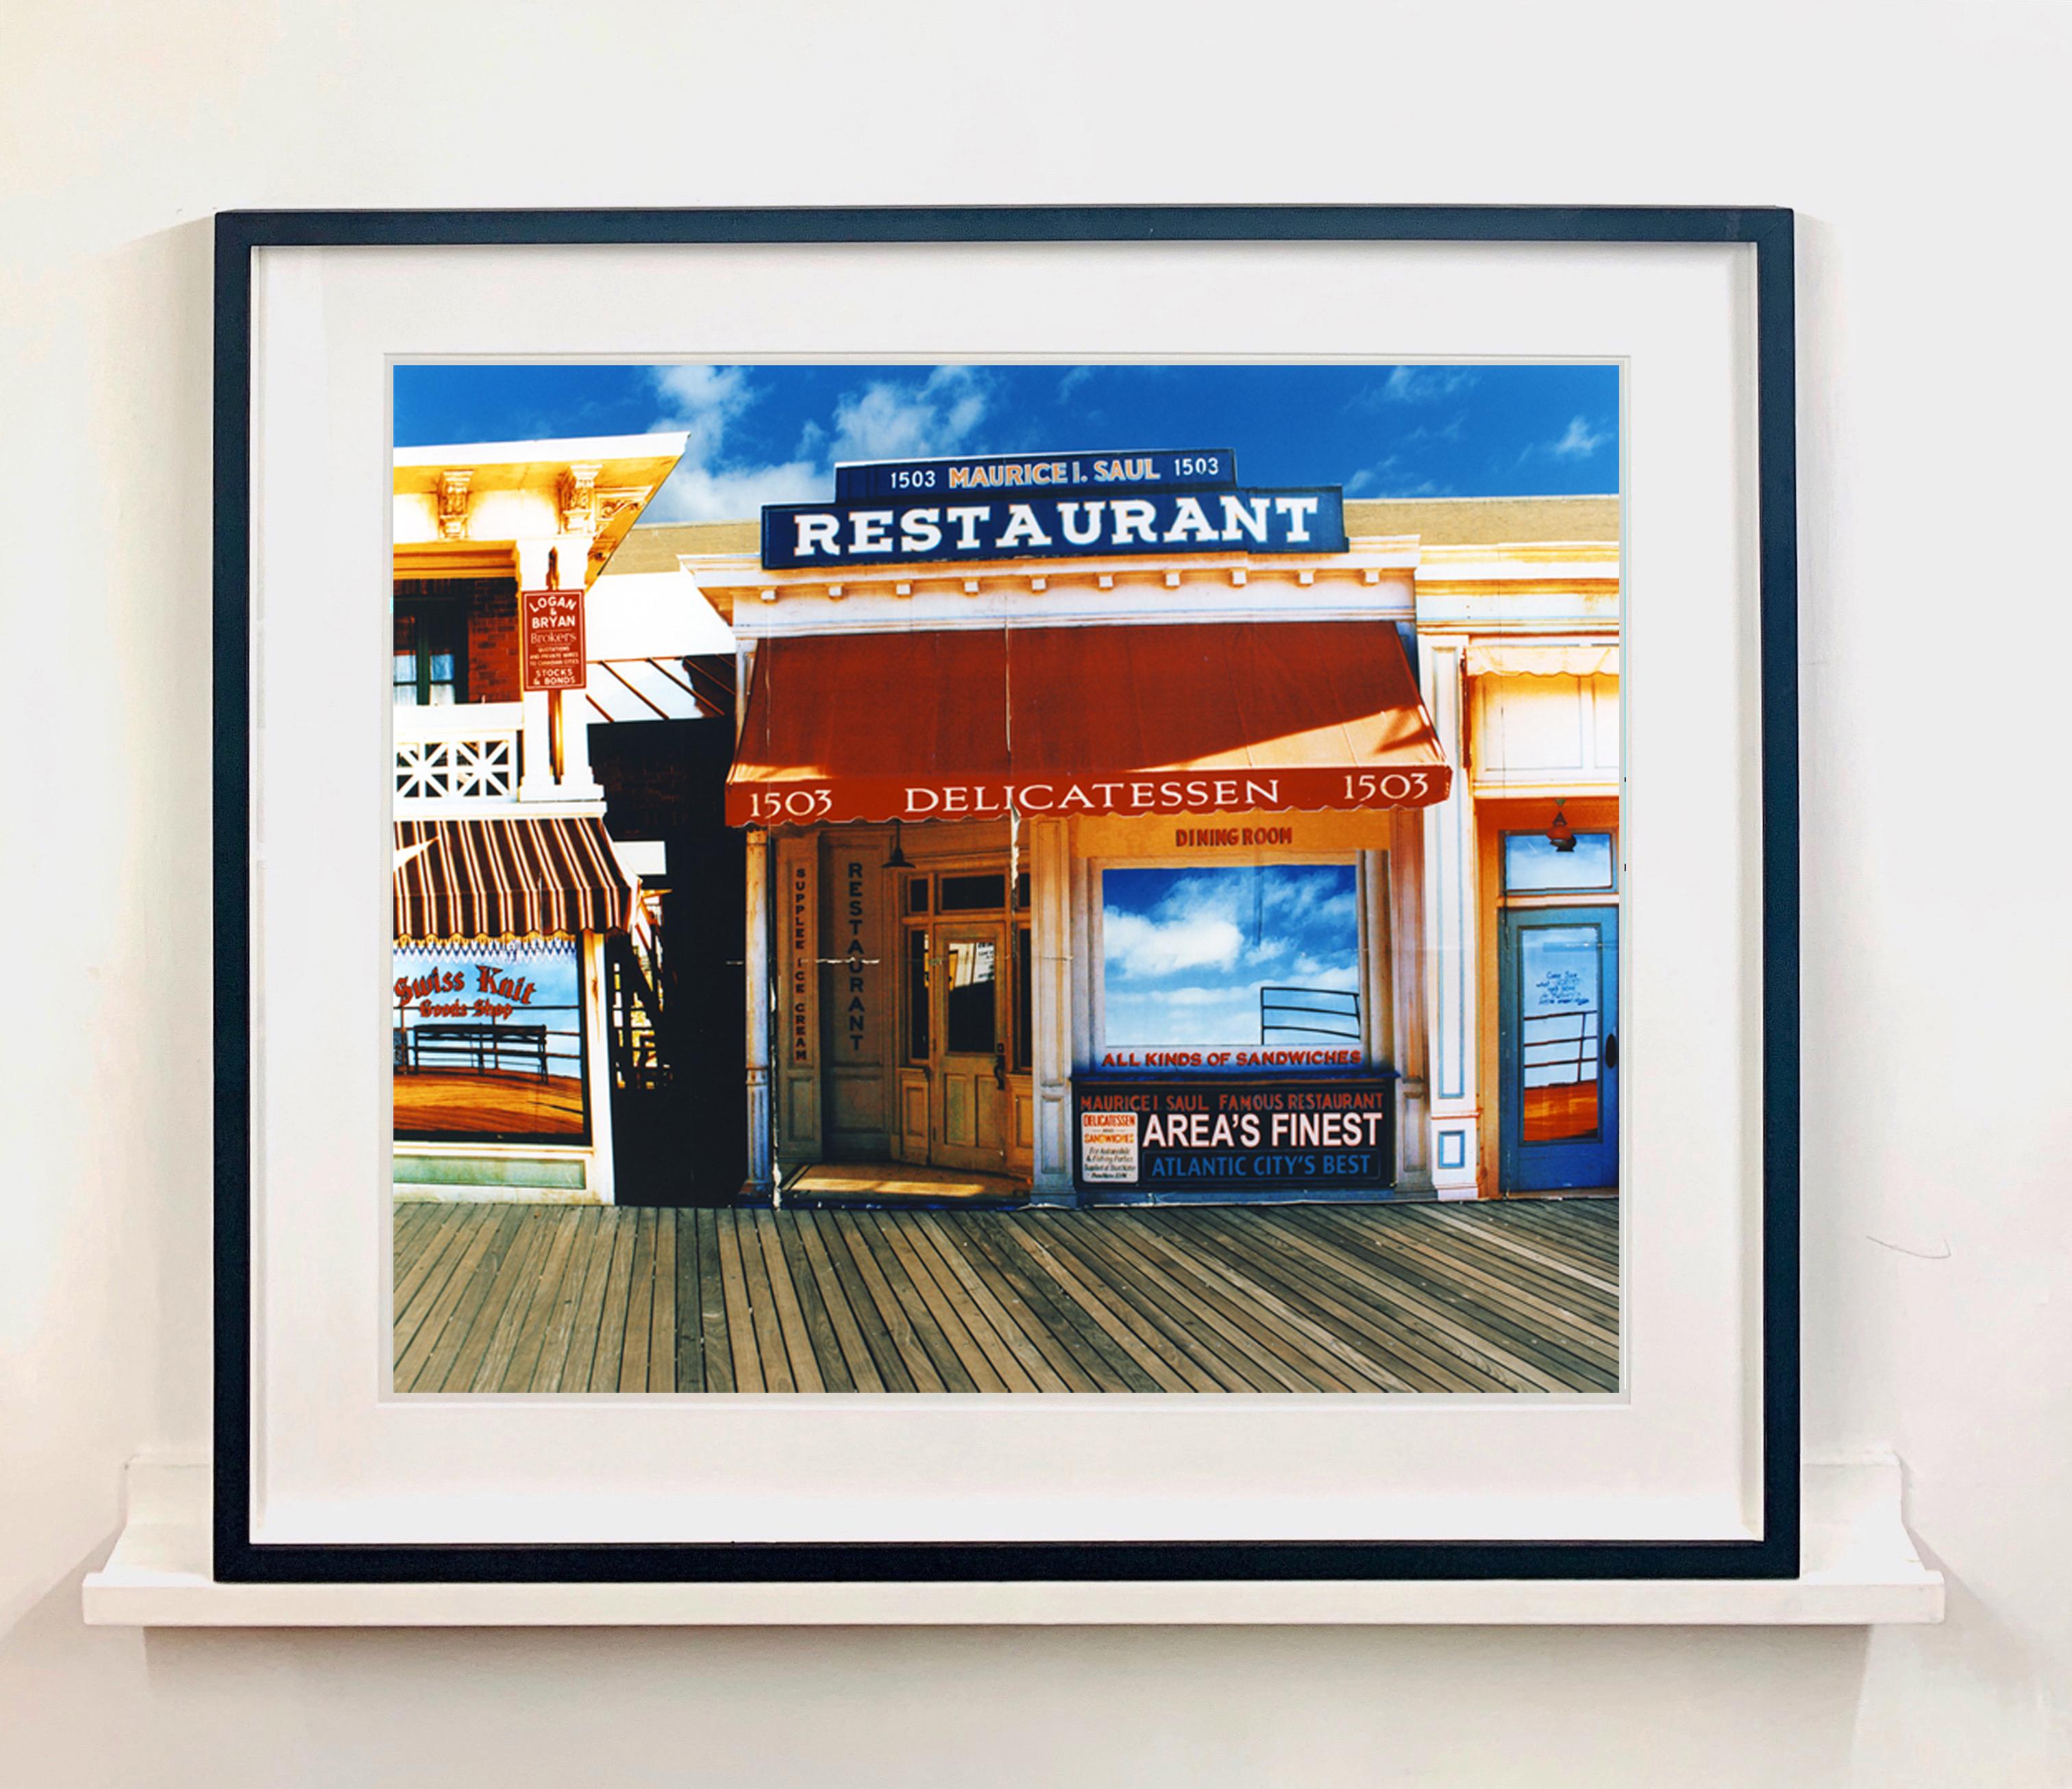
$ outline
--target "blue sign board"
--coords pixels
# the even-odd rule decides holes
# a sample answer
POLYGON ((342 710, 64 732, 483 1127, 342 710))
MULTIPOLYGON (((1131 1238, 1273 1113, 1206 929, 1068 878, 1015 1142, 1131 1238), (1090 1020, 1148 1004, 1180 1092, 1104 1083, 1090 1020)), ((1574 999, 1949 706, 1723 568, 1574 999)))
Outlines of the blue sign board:
POLYGON ((1054 495, 1061 491, 1235 488, 1235 455, 1227 448, 1116 450, 861 463, 837 465, 835 498, 837 503, 1008 491, 1054 495))
POLYGON ((766 569, 827 569, 944 561, 1213 553, 1320 554, 1346 550, 1342 493, 1337 487, 1066 498, 1032 496, 1015 499, 959 492, 944 498, 869 504, 767 506, 762 511, 762 563, 766 569))

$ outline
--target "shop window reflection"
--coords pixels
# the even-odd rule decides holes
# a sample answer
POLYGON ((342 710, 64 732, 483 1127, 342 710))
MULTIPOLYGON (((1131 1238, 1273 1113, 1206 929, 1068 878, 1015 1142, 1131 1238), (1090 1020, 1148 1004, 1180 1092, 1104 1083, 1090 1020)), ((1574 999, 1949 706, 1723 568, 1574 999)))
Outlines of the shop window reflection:
POLYGON ((1208 1051, 1291 1048, 1314 1051, 1320 1068, 1361 1060, 1361 944, 1355 867, 1347 863, 1268 864, 1194 868, 1109 867, 1101 875, 1104 1050, 1208 1051))

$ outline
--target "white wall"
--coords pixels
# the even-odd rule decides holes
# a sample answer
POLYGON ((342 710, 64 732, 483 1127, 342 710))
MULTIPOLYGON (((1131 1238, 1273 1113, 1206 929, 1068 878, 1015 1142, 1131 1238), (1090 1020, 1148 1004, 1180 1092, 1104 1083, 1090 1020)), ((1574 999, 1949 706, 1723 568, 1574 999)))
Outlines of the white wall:
POLYGON ((952 4, 512 6, 479 0, 34 5, 6 6, 9 101, 0 121, 0 490, 6 493, 9 786, 0 895, 17 915, 0 1091, 0 1782, 43 1785, 885 1783, 2038 1785, 2072 1783, 2072 1121, 2066 823, 2052 803, 2068 636, 2062 541, 2068 476, 2063 109, 2072 27, 2059 6, 1811 4, 1160 6, 1075 0, 1038 10, 952 4), (1912 1524, 1952 1586, 1945 1628, 1888 1632, 1337 1632, 159 1635, 82 1629, 76 1581, 114 1532, 120 1462, 140 1446, 198 1443, 208 1418, 209 212, 220 207, 1117 199, 1784 202, 1800 208, 1806 673, 1807 1429, 1811 1448, 1892 1441, 1909 1462, 1912 1524))

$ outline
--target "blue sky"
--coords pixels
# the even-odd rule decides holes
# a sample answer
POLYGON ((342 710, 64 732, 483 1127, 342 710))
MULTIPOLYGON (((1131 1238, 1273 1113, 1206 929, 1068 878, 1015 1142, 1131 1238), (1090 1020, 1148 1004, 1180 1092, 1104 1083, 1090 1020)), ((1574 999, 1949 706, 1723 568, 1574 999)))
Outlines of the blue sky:
POLYGON ((1618 369, 1610 366, 1263 364, 1166 365, 598 365, 478 364, 397 367, 393 424, 397 446, 684 430, 690 438, 683 463, 643 518, 650 522, 754 518, 763 504, 829 498, 835 461, 1096 449, 1228 447, 1244 485, 1341 485, 1350 498, 1615 493, 1618 488, 1618 369))
POLYGON ((1257 1047, 1262 1043, 1328 1046, 1322 1036, 1261 1036, 1261 985, 1349 991, 1359 987, 1356 878, 1350 865, 1268 866, 1196 869, 1108 868, 1102 874, 1104 1049, 1257 1047))

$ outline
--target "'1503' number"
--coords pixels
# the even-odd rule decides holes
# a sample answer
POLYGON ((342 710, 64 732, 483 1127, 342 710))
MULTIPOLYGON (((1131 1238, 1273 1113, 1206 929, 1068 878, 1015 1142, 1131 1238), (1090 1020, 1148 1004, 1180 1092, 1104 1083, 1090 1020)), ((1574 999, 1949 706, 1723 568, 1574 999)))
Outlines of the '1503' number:
POLYGON ((752 818, 758 820, 808 820, 827 816, 832 808, 832 792, 827 789, 783 792, 751 792, 752 818))
POLYGON ((1359 801, 1421 802, 1429 796, 1429 773, 1420 771, 1375 775, 1371 773, 1348 774, 1346 778, 1346 793, 1348 799, 1359 801))

